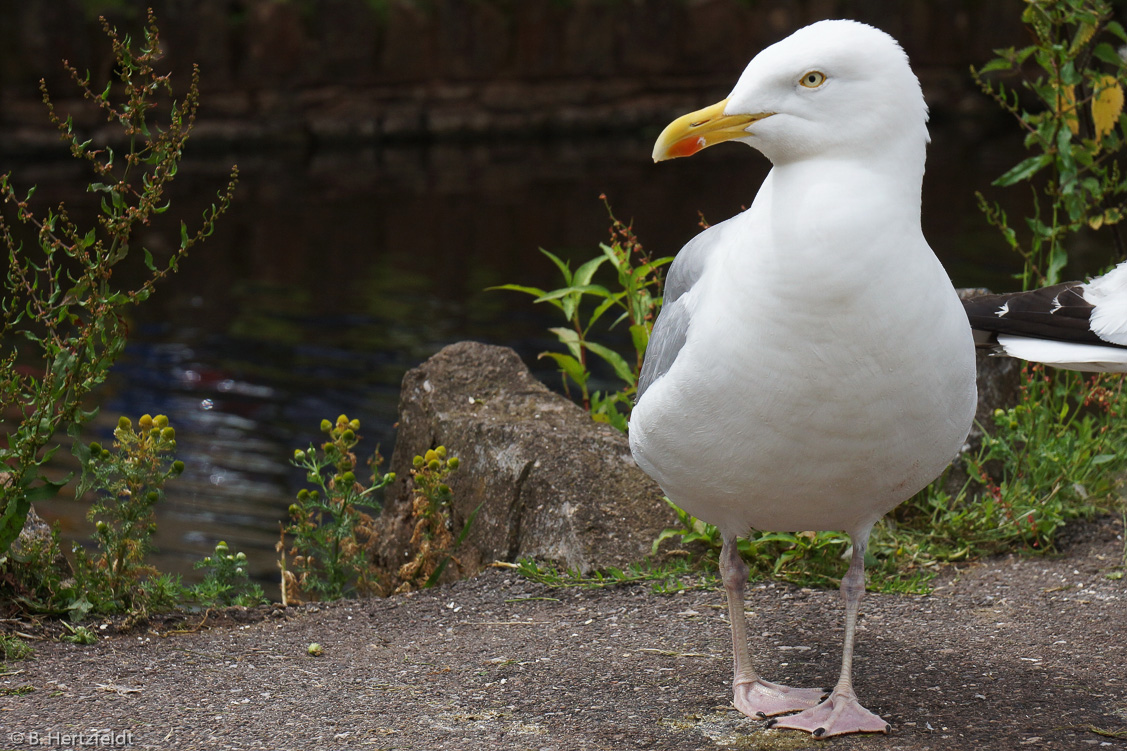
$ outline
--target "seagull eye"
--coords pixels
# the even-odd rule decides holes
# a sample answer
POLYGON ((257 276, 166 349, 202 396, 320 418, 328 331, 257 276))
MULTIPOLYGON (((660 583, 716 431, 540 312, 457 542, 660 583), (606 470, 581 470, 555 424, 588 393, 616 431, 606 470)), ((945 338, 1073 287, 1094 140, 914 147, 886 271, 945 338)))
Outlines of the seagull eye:
POLYGON ((806 88, 817 88, 825 82, 826 77, 821 71, 811 71, 803 75, 799 83, 806 88))

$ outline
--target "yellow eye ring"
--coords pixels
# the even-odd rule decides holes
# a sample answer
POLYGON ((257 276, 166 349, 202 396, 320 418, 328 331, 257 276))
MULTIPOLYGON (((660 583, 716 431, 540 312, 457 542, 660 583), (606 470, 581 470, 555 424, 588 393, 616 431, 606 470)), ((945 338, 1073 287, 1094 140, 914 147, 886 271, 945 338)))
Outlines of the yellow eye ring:
POLYGON ((825 74, 817 70, 813 71, 810 71, 803 75, 799 82, 804 87, 813 89, 819 87, 825 82, 826 78, 825 74))

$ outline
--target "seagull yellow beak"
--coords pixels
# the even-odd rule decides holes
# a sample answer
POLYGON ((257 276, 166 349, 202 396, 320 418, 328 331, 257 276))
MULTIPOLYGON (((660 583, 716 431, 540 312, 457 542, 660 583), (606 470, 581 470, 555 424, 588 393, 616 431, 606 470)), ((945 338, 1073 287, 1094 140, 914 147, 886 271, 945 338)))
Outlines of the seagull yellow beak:
POLYGON ((725 141, 748 136, 747 128, 753 123, 774 113, 741 114, 727 115, 723 112, 729 100, 725 99, 708 107, 685 115, 675 120, 664 129, 658 138, 653 151, 653 160, 657 162, 669 159, 689 156, 709 146, 725 141))

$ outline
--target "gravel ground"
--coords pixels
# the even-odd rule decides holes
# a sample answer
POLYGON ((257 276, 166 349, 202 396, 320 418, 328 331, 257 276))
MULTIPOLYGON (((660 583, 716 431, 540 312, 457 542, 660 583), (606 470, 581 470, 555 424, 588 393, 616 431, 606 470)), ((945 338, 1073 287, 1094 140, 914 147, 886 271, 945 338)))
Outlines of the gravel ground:
MULTIPOLYGON (((627 749, 1078 749, 1127 748, 1127 580, 1107 577, 1124 563, 1123 529, 1119 520, 1109 519, 1072 529, 1063 556, 1052 558, 1005 557, 946 571, 930 597, 869 594, 863 602, 855 671, 861 700, 894 725, 892 735, 840 737, 819 742, 798 731, 769 730, 729 706, 730 642, 723 593, 712 588, 658 596, 643 584, 597 590, 548 588, 498 568, 450 587, 386 599, 220 613, 155 619, 127 634, 114 634, 119 624, 93 625, 105 636, 91 647, 47 639, 37 642, 34 659, 11 663, 0 679, 0 749, 77 746, 93 732, 109 733, 104 743, 140 749, 448 749, 460 751, 627 749), (306 654, 311 641, 324 646, 320 657, 306 654)), ((765 677, 794 685, 828 685, 837 677, 842 629, 837 593, 768 583, 751 586, 747 601, 754 648, 765 677)))

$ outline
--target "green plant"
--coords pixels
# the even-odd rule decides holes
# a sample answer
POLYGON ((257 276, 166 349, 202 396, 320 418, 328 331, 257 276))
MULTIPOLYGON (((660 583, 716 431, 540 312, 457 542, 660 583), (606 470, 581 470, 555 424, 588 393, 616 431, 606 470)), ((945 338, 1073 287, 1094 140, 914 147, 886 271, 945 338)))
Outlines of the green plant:
POLYGON ((203 569, 205 573, 204 579, 189 590, 192 597, 205 606, 228 606, 232 605, 250 607, 267 602, 261 586, 251 581, 246 569, 247 558, 244 552, 231 553, 225 541, 219 541, 212 554, 203 558, 194 565, 195 570, 203 569))
POLYGON ((21 660, 30 657, 34 652, 31 646, 21 639, 14 635, 10 634, 0 634, 0 664, 8 661, 21 660))
POLYGON ((480 506, 469 515, 457 536, 453 534, 452 505, 453 493, 446 481, 451 473, 459 468, 460 462, 457 457, 447 455, 447 449, 441 445, 414 458, 411 472, 414 494, 411 504, 411 515, 415 523, 409 543, 415 555, 399 568, 397 574, 402 583, 395 591, 404 592, 421 587, 418 583, 422 579, 421 589, 435 586, 451 561, 461 567, 454 554, 468 535, 480 506))
POLYGON ((654 320, 660 306, 664 277, 664 266, 673 261, 671 257, 652 259, 637 239, 632 228, 615 218, 605 196, 601 196, 611 220, 610 241, 599 246, 600 254, 582 264, 572 273, 569 264, 546 250, 540 250, 557 266, 565 286, 549 291, 529 286, 508 284, 490 288, 523 292, 535 296, 534 303, 547 303, 559 309, 568 325, 551 329, 567 352, 544 352, 539 356, 552 358, 560 368, 565 392, 570 393, 570 382, 579 387, 579 399, 595 420, 609 423, 625 433, 638 377, 654 320), (611 310, 620 312, 609 328, 626 321, 633 349, 633 356, 627 359, 610 347, 592 339, 592 327, 611 310), (606 393, 591 390, 590 354, 594 354, 610 366, 624 385, 621 389, 606 393), (615 273, 617 286, 612 289, 593 281, 603 263, 609 263, 615 273), (589 298, 596 304, 589 310, 585 304, 589 298))
POLYGON ((76 493, 79 498, 92 489, 96 494, 86 518, 95 523, 95 539, 99 553, 93 559, 79 545, 74 548, 76 577, 96 612, 109 612, 174 605, 179 598, 178 583, 145 563, 156 528, 153 508, 164 497, 164 482, 183 473, 184 463, 170 456, 176 447, 175 432, 164 415, 151 416, 146 414, 139 419, 136 429, 127 417, 121 417, 115 430, 112 450, 93 442, 87 447, 86 460, 76 493))
POLYGON ((1107 0, 1028 0, 1021 16, 1033 35, 1033 43, 1023 48, 996 50, 997 57, 971 73, 981 88, 1016 119, 1025 134, 1025 147, 1034 152, 993 182, 1000 187, 1029 183, 1034 208, 1023 232, 1009 226, 1004 210, 978 193, 978 203, 990 223, 1000 230, 1008 245, 1024 258, 1023 287, 1057 284, 1068 257, 1066 242, 1073 233, 1111 227, 1118 258, 1127 253, 1116 227, 1123 218, 1127 188, 1119 159, 1124 147, 1127 122, 1122 116, 1127 63, 1116 48, 1127 41, 1127 33, 1113 17, 1113 5, 1107 0), (1006 85, 1000 76, 1021 76, 1020 87, 1034 95, 1041 108, 1037 111, 1026 110, 1018 88, 1006 85), (1029 76, 1030 62, 1037 73, 1029 76))
POLYGON ((360 422, 341 414, 334 425, 325 419, 320 427, 329 437, 318 452, 312 445, 306 450, 295 450, 292 463, 305 471, 307 481, 317 488, 299 490, 296 502, 289 507, 290 523, 283 528, 282 540, 279 544, 285 600, 289 600, 299 590, 327 599, 337 599, 354 590, 363 593, 373 591, 377 585, 376 569, 371 561, 371 549, 376 541, 372 516, 361 509, 378 512, 380 505, 374 494, 394 480, 394 473, 381 474, 378 468, 383 461, 378 452, 367 462, 372 471, 370 483, 366 486, 358 482, 355 473, 357 459, 352 450, 359 441, 360 422), (292 535, 294 541, 288 552, 292 559, 292 570, 285 566, 285 535, 292 535))
MULTIPOLYGON (((10 172, 0 176, 0 240, 7 251, 8 268, 0 309, 0 417, 7 440, 0 442, 0 462, 6 469, 0 488, 0 559, 23 527, 31 502, 54 495, 63 483, 48 479, 41 469, 59 447, 52 444, 62 428, 73 438, 96 411, 83 408, 87 396, 105 377, 125 345, 128 330, 126 310, 150 297, 157 283, 174 272, 191 248, 211 234, 219 217, 228 209, 236 183, 237 169, 194 233, 181 223, 175 249, 161 262, 147 248, 134 248, 134 231, 150 224, 170 208, 165 190, 174 178, 199 105, 198 72, 196 68, 184 99, 174 100, 170 76, 155 69, 163 54, 156 22, 150 12, 139 46, 102 21, 113 50, 115 79, 95 88, 89 76, 63 62, 84 97, 120 128, 126 148, 95 144, 79 135, 71 118, 58 115, 43 81, 40 85, 49 119, 57 126, 73 157, 86 163, 95 175, 86 190, 102 199, 96 227, 80 228, 61 204, 54 208, 33 205, 34 187, 22 194, 10 172), (136 285, 122 285, 128 275, 113 272, 126 260, 139 254, 147 271, 136 285), (29 236, 25 243, 17 230, 29 236), (13 224, 4 211, 15 215, 13 224)), ((75 442, 76 451, 83 460, 81 443, 75 442)))
POLYGON ((86 645, 90 645, 98 642, 98 637, 95 633, 85 626, 80 625, 74 626, 64 621, 63 626, 67 629, 67 633, 60 636, 60 640, 75 644, 86 645))
POLYGON ((73 575, 73 570, 63 554, 59 539, 59 531, 57 522, 46 533, 20 537, 11 547, 6 560, 0 564, 0 601, 9 601, 32 613, 44 613, 56 615, 67 615, 73 620, 80 620, 88 611, 91 606, 73 575))

